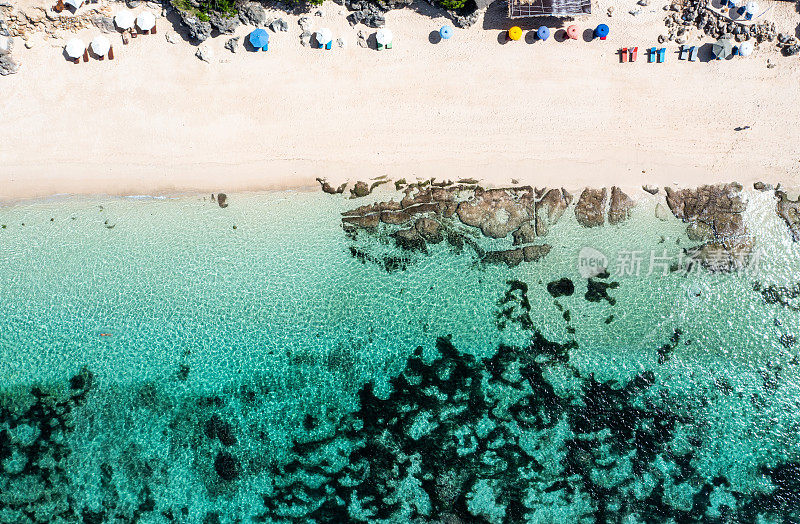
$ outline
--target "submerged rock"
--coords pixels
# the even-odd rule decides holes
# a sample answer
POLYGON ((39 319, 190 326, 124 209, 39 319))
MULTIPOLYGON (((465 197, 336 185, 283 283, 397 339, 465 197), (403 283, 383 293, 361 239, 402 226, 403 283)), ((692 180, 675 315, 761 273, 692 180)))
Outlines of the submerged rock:
POLYGON ((218 476, 225 481, 231 481, 236 479, 241 473, 241 467, 238 459, 231 454, 225 451, 220 451, 217 455, 214 462, 214 468, 218 476))
POLYGON ((573 196, 563 189, 551 189, 545 193, 543 197, 535 203, 535 231, 538 236, 547 236, 550 226, 557 223, 573 200, 573 196))
POLYGON ((434 220, 427 218, 419 218, 415 224, 415 228, 421 237, 427 242, 434 244, 440 243, 443 239, 441 224, 434 220))
POLYGON ((475 227, 479 227, 484 235, 493 238, 503 238, 513 231, 517 230, 522 224, 534 218, 534 211, 533 192, 531 188, 526 188, 522 191, 516 191, 512 193, 506 190, 500 189, 482 191, 476 190, 473 199, 458 204, 456 212, 459 218, 464 224, 475 227))
POLYGON ((220 208, 224 208, 228 207, 227 196, 225 193, 219 193, 217 196, 217 202, 220 208))
POLYGON ((563 296, 572 296, 575 290, 573 282, 567 277, 547 283, 547 290, 549 294, 555 298, 563 296))

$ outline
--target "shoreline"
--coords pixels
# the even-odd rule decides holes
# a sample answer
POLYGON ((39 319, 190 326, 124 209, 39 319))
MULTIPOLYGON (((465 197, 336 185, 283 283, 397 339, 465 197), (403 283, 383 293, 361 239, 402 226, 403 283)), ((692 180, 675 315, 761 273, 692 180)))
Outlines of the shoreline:
MULTIPOLYGON (((112 33, 117 59, 76 64, 64 60, 61 47, 69 32, 54 40, 34 33, 30 50, 18 38, 14 53, 23 61, 20 73, 0 79, 6 94, 0 102, 4 125, 0 129, 0 200, 42 198, 57 193, 123 195, 259 191, 315 188, 317 176, 336 183, 386 176, 395 180, 476 178, 497 187, 516 181, 538 187, 604 187, 639 188, 644 184, 688 187, 736 180, 748 189, 756 181, 800 186, 800 128, 786 124, 800 119, 800 92, 795 87, 800 65, 795 57, 776 59, 778 52, 765 42, 752 57, 709 63, 679 61, 670 42, 667 63, 648 64, 642 52, 636 64, 619 64, 618 48, 637 42, 643 48, 664 32, 662 2, 655 3, 635 17, 623 13, 623 0, 599 0, 594 14, 579 23, 583 27, 605 21, 613 28, 607 42, 502 42, 496 13, 485 12, 471 29, 459 29, 449 42, 432 44, 427 35, 447 19, 418 14, 409 9, 389 11, 385 17, 397 40, 393 50, 380 52, 356 46, 355 34, 375 32, 361 25, 349 27, 342 7, 326 1, 322 17, 309 16, 315 27, 325 24, 348 42, 344 48, 325 52, 300 45, 298 16, 281 14, 291 30, 272 34, 269 53, 230 52, 223 48, 229 36, 245 37, 251 25, 206 41, 215 58, 209 64, 194 57, 196 49, 160 17, 158 35, 143 35, 124 47, 112 33), (616 6, 617 16, 607 17, 606 8, 616 6)), ((86 41, 101 31, 91 28, 77 34, 86 41)), ((710 40, 693 35, 689 43, 704 44, 710 40)))

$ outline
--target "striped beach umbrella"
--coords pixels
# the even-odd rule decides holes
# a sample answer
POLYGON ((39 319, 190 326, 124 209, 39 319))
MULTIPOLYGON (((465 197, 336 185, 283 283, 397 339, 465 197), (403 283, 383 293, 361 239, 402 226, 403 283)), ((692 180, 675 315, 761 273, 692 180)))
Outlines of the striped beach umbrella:
POLYGON ((140 30, 145 31, 150 31, 155 26, 156 20, 155 16, 151 12, 147 11, 142 11, 136 18, 136 25, 140 30))
POLYGON ((111 45, 110 41, 106 37, 102 35, 98 35, 91 41, 90 46, 93 52, 97 55, 102 57, 106 55, 110 49, 111 45))
POLYGON ((81 40, 76 38, 68 41, 65 46, 65 50, 68 56, 73 59, 77 59, 81 57, 84 53, 86 49, 86 44, 81 40))
POLYGON ((439 33, 441 38, 444 39, 450 39, 453 34, 453 29, 450 25, 445 25, 440 28, 439 33))
POLYGON ((124 10, 116 13, 114 20, 117 27, 121 30, 128 30, 133 28, 135 21, 135 17, 130 11, 124 10))

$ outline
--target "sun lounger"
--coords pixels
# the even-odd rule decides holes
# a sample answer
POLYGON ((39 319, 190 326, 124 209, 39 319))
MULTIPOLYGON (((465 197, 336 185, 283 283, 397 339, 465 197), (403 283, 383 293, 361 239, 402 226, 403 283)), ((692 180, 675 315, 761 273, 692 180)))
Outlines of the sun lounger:
POLYGON ((110 61, 114 59, 113 47, 109 47, 108 56, 110 61))
POLYGON ((332 41, 330 41, 325 45, 325 49, 327 50, 331 50, 332 48, 332 41))
POLYGON ((389 42, 386 46, 385 45, 386 49, 392 49, 392 42, 389 42))
POLYGON ((377 50, 379 50, 379 51, 384 49, 384 45, 383 44, 377 43, 377 50))
POLYGON ((83 56, 83 60, 84 62, 88 62, 89 60, 89 52, 87 48, 84 52, 83 56))
POLYGON ((682 45, 679 54, 679 60, 685 60, 688 58, 689 54, 689 50, 688 46, 684 45, 682 45))
POLYGON ((657 62, 662 64, 665 60, 666 56, 666 49, 664 48, 660 48, 657 52, 657 62))
POLYGON ((626 63, 628 60, 629 55, 629 51, 628 48, 622 48, 620 51, 620 59, 621 63, 626 63))
POLYGON ((648 51, 648 63, 652 63, 657 61, 657 50, 655 47, 651 47, 648 51))
POLYGON ((63 1, 64 0, 58 0, 57 4, 54 6, 53 11, 57 13, 61 13, 64 9, 65 7, 63 1))
POLYGON ((630 48, 630 56, 629 58, 630 62, 634 62, 637 60, 638 56, 638 46, 636 47, 630 48))
POLYGON ((129 43, 129 35, 128 31, 124 31, 122 34, 122 41, 124 45, 130 44, 129 43))
POLYGON ((692 62, 696 61, 697 57, 697 50, 696 46, 691 46, 689 49, 689 53, 688 58, 690 62, 692 62))
POLYGON ((157 34, 157 32, 156 25, 154 24, 151 30, 151 34, 157 34))

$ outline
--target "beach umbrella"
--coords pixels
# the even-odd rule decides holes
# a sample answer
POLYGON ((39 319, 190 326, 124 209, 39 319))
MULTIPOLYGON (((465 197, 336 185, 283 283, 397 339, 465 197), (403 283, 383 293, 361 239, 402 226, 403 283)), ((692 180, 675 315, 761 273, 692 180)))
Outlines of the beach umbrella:
POLYGON ((440 28, 439 32, 442 39, 450 39, 453 33, 453 29, 450 25, 445 25, 440 28))
POLYGON ((383 28, 376 31, 376 40, 379 45, 386 45, 391 44, 393 40, 393 36, 392 32, 388 29, 383 28))
POLYGON ((134 15, 129 11, 124 10, 119 12, 114 16, 114 21, 118 28, 122 30, 127 30, 132 28, 134 24, 135 20, 134 15))
POLYGON ((550 34, 550 31, 548 27, 544 26, 540 26, 537 30, 536 35, 537 33, 537 38, 544 41, 545 39, 546 41, 550 34))
POLYGON ((522 36, 522 31, 520 27, 516 26, 514 26, 508 30, 508 35, 509 39, 516 41, 520 40, 522 36))
POLYGON ((253 47, 257 49, 262 49, 268 45, 269 39, 269 35, 266 30, 261 28, 257 28, 250 33, 248 38, 253 47))
POLYGON ((729 57, 733 54, 733 46, 730 39, 726 38, 722 38, 715 42, 712 46, 712 54, 714 58, 719 59, 725 59, 729 57))
POLYGON ((315 33, 316 39, 319 44, 324 45, 332 41, 332 33, 329 29, 325 28, 321 28, 320 30, 315 33))
POLYGON ((596 28, 594 33, 596 37, 601 38, 599 39, 604 39, 608 36, 609 32, 609 27, 605 24, 599 24, 596 28))
POLYGON ((98 35, 91 41, 90 45, 92 50, 96 55, 101 56, 105 56, 108 52, 111 46, 110 41, 106 37, 102 35, 98 35))
POLYGON ((569 39, 577 40, 579 35, 579 30, 577 26, 575 25, 571 25, 566 29, 566 33, 569 39))
POLYGON ((758 10, 758 3, 752 0, 748 2, 747 1, 745 8, 747 13, 752 14, 750 15, 755 15, 758 10))
POLYGON ((151 12, 147 11, 142 11, 136 18, 136 24, 139 29, 143 31, 150 31, 155 26, 156 20, 155 16, 151 12))
POLYGON ((752 54, 754 50, 754 46, 752 41, 745 41, 740 44, 739 49, 740 54, 744 57, 748 56, 752 54))
POLYGON ((81 57, 84 53, 86 49, 86 46, 82 40, 76 38, 69 40, 66 44, 65 49, 68 56, 73 59, 77 59, 81 57))
POLYGON ((64 0, 64 4, 72 6, 74 9, 78 9, 83 3, 84 0, 64 0))

